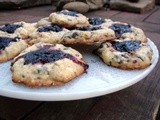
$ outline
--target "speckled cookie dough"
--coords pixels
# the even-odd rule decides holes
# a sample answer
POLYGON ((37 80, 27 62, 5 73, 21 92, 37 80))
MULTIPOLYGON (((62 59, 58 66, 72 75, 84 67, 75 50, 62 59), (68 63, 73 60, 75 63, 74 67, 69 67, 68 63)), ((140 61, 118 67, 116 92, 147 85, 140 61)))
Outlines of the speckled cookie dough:
POLYGON ((75 27, 88 26, 89 24, 87 17, 86 17, 83 15, 79 13, 71 11, 65 10, 63 10, 59 12, 55 12, 51 14, 50 13, 49 19, 52 23, 57 24, 64 27, 69 28, 75 27))
POLYGON ((131 40, 140 40, 142 42, 147 42, 147 38, 144 33, 143 30, 132 25, 126 23, 118 22, 113 22, 115 23, 111 23, 113 24, 108 27, 108 28, 112 29, 115 33, 116 38, 118 39, 121 38, 119 39, 124 39, 129 38, 131 40))
POLYGON ((114 34, 114 31, 110 29, 106 28, 104 28, 101 26, 88 26, 86 27, 80 27, 75 30, 72 30, 68 32, 66 32, 62 38, 62 43, 65 44, 87 44, 99 42, 103 42, 107 40, 112 40, 116 38, 114 34))
POLYGON ((139 41, 135 40, 130 40, 126 39, 128 40, 116 40, 112 42, 107 42, 103 43, 97 51, 97 53, 99 56, 104 62, 105 63, 110 66, 116 67, 121 69, 130 70, 139 69, 143 69, 151 65, 151 63, 153 52, 149 45, 146 44, 148 43, 142 43, 139 41))
POLYGON ((88 66, 84 61, 82 55, 77 51, 69 47, 66 47, 60 44, 54 44, 56 45, 43 43, 39 43, 30 47, 23 51, 20 55, 15 58, 11 65, 12 77, 13 82, 20 83, 22 83, 26 85, 31 87, 46 86, 53 86, 62 85, 72 80, 77 77, 86 72, 88 66))
POLYGON ((17 36, 22 38, 23 39, 27 39, 28 38, 30 33, 31 33, 35 30, 35 26, 33 24, 24 22, 15 22, 17 23, 10 24, 6 24, 2 26, 0 26, 0 32, 1 30, 0 34, 8 33, 9 34, 16 34, 17 36))
POLYGON ((70 31, 66 29, 57 25, 51 25, 53 24, 45 26, 40 27, 35 31, 31 34, 30 35, 30 39, 28 39, 28 42, 30 45, 41 42, 54 44, 57 43, 61 43, 63 35, 68 31, 70 31))
POLYGON ((4 62, 12 59, 18 55, 21 51, 28 47, 27 43, 23 40, 19 39, 21 38, 6 37, 0 37, 0 62, 4 62))

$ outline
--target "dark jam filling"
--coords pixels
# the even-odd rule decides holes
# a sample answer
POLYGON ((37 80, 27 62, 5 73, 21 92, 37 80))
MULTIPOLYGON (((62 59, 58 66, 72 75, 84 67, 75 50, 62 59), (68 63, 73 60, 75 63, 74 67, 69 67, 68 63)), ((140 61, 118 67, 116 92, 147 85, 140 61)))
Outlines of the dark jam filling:
POLYGON ((22 27, 22 25, 14 24, 6 24, 2 27, 0 27, 0 30, 8 33, 14 33, 17 28, 22 27))
POLYGON ((39 30, 36 31, 41 32, 50 32, 48 31, 59 32, 63 30, 63 29, 57 25, 48 25, 50 26, 45 26, 37 29, 39 30))
POLYGON ((59 12, 56 13, 67 15, 70 16, 78 17, 77 12, 71 11, 61 11, 59 12))
POLYGON ((95 25, 99 25, 105 22, 106 21, 102 18, 96 17, 98 18, 89 18, 88 20, 90 24, 95 25))
POLYGON ((21 58, 24 58, 25 62, 23 63, 26 65, 31 63, 33 64, 40 63, 42 64, 54 62, 64 58, 67 58, 80 65, 83 66, 85 70, 88 68, 88 65, 83 63, 84 62, 79 61, 78 59, 71 55, 66 53, 61 52, 63 51, 57 50, 50 50, 49 47, 44 47, 46 48, 43 48, 39 50, 33 51, 21 56, 18 58, 17 59, 17 60, 21 58))
POLYGON ((113 24, 113 25, 108 28, 110 28, 115 31, 115 33, 117 38, 120 38, 123 33, 132 32, 131 27, 131 25, 115 24, 113 24))
POLYGON ((8 45, 9 47, 10 42, 17 42, 17 38, 12 38, 4 37, 0 37, 0 50, 4 50, 8 45))
POLYGON ((81 27, 77 28, 77 30, 86 31, 92 31, 101 29, 101 26, 89 26, 85 27, 81 27))
POLYGON ((141 42, 139 41, 127 41, 119 42, 117 41, 115 42, 116 41, 112 42, 111 43, 115 50, 116 48, 117 51, 124 52, 130 52, 134 51, 140 47, 141 42))

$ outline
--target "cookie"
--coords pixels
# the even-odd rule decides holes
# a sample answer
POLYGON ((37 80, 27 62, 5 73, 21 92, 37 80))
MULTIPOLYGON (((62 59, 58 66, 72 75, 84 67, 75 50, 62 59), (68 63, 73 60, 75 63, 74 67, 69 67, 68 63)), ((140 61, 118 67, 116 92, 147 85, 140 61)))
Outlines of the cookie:
POLYGON ((127 40, 116 40, 111 42, 107 42, 103 43, 97 51, 97 53, 99 56, 104 62, 105 63, 110 66, 116 67, 121 69, 130 70, 139 69, 143 69, 151 65, 151 63, 153 52, 149 45, 146 44, 148 43, 143 43, 140 41, 135 40, 131 40, 125 39, 127 40))
POLYGON ((51 25, 51 22, 50 22, 48 17, 44 18, 43 18, 37 22, 35 26, 38 28, 39 27, 50 25, 51 25))
POLYGON ((115 32, 115 35, 117 39, 125 39, 129 38, 131 40, 138 40, 138 41, 140 40, 142 42, 147 42, 147 38, 144 33, 142 29, 141 31, 141 29, 129 24, 120 22, 114 22, 109 26, 107 27, 109 28, 115 32))
POLYGON ((27 40, 30 45, 41 42, 45 43, 49 43, 53 44, 57 43, 61 43, 63 35, 66 34, 64 33, 68 31, 68 30, 64 28, 57 25, 54 25, 53 24, 49 25, 40 27, 34 31, 31 35, 30 33, 30 38, 27 40))
POLYGON ((27 44, 25 41, 19 38, 9 37, 1 37, 0 35, 0 62, 4 62, 12 59, 17 56, 20 52, 26 48, 27 48, 28 45, 27 44))
POLYGON ((87 26, 89 25, 87 17, 86 17, 83 15, 79 13, 71 11, 65 10, 63 10, 59 12, 55 12, 51 14, 50 13, 49 19, 53 24, 57 24, 64 27, 68 28, 79 27, 83 26, 87 26))
POLYGON ((15 58, 11 66, 12 76, 12 78, 13 82, 18 83, 22 83, 26 85, 31 87, 46 86, 53 86, 62 85, 72 80, 77 77, 86 72, 88 65, 84 62, 81 54, 77 51, 69 47, 66 47, 60 44, 54 44, 56 45, 43 43, 38 43, 28 48, 15 58))
POLYGON ((27 39, 30 33, 31 33, 35 30, 35 26, 33 24, 24 22, 18 22, 16 23, 10 24, 6 24, 0 27, 0 31, 2 31, 0 33, 15 34, 19 36, 17 37, 20 37, 24 39, 27 39))
POLYGON ((88 26, 86 27, 80 27, 75 30, 72 30, 65 33, 62 38, 62 43, 65 44, 89 44, 99 42, 103 42, 107 40, 112 40, 116 38, 114 34, 114 31, 108 28, 104 28, 101 26, 88 26))

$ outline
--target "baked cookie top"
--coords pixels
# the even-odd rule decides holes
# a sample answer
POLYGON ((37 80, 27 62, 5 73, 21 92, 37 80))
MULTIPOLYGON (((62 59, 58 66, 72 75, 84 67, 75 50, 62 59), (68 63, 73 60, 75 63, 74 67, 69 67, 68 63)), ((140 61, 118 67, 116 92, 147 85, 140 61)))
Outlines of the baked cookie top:
POLYGON ((35 30, 35 26, 33 24, 24 22, 15 22, 17 23, 7 24, 6 24, 2 26, 0 26, 0 30, 1 32, 0 33, 5 34, 3 33, 11 34, 15 34, 19 37, 23 38, 24 39, 28 38, 29 34, 33 32, 35 30))
POLYGON ((15 37, 17 38, 7 37, 0 37, 0 62, 4 62, 8 60, 12 59, 16 56, 23 50, 28 46, 27 43, 19 38, 15 37))
POLYGON ((27 40, 30 45, 41 42, 54 44, 57 43, 61 43, 63 35, 68 31, 70 31, 66 29, 57 25, 52 24, 50 25, 42 26, 38 28, 31 34, 30 33, 30 38, 27 40))
POLYGON ((70 81, 71 80, 82 74, 87 71, 88 66, 83 60, 82 55, 77 51, 69 47, 66 47, 60 44, 54 44, 56 45, 51 44, 39 43, 28 48, 15 58, 12 64, 12 68, 11 69, 13 73, 12 77, 14 82, 24 83, 25 84, 32 87, 41 86, 51 86, 60 85, 70 81))
POLYGON ((151 65, 151 63, 153 52, 149 45, 146 44, 148 43, 142 43, 141 41, 125 39, 126 40, 116 40, 111 42, 107 42, 103 43, 97 51, 97 53, 107 65, 120 68, 123 69, 130 70, 137 69, 141 69, 145 68, 150 65, 151 65))
POLYGON ((87 26, 85 27, 81 27, 74 29, 76 30, 71 30, 65 33, 62 38, 62 43, 65 44, 91 44, 99 42, 103 42, 108 40, 112 40, 117 37, 114 36, 114 31, 108 28, 105 28, 101 26, 87 26))
POLYGON ((83 26, 87 26, 89 25, 87 17, 86 17, 83 15, 79 13, 71 11, 66 10, 62 10, 62 11, 52 13, 51 15, 50 13, 49 19, 53 24, 57 24, 64 27, 68 28, 77 27, 83 26))

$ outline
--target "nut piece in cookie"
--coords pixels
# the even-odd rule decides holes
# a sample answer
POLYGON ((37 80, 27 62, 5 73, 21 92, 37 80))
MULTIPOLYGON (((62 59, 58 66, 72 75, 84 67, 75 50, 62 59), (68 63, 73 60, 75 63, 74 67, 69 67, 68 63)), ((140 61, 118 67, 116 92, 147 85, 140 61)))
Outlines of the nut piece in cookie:
POLYGON ((27 40, 30 45, 41 42, 45 43, 49 43, 53 44, 57 43, 61 43, 62 39, 61 39, 65 33, 65 32, 70 31, 66 29, 57 25, 56 25, 50 24, 52 25, 42 26, 38 28, 31 34, 30 33, 30 38, 27 40))
POLYGON ((62 10, 62 11, 52 13, 51 15, 50 13, 49 19, 53 24, 57 24, 64 27, 68 28, 79 27, 84 26, 88 26, 89 24, 87 17, 86 17, 83 15, 79 13, 71 11, 66 10, 62 10))
POLYGON ((143 31, 139 28, 135 27, 132 25, 125 23, 117 22, 113 22, 115 23, 111 23, 113 24, 108 27, 113 30, 115 33, 116 38, 119 39, 124 39, 129 38, 131 40, 138 40, 142 42, 147 42, 147 39, 143 31))
POLYGON ((2 26, 0 26, 0 30, 2 34, 2 32, 10 34, 15 34, 19 37, 24 38, 22 39, 27 39, 28 38, 30 33, 32 33, 35 29, 34 25, 30 23, 21 22, 17 22, 17 23, 10 24, 6 24, 2 26))
POLYGON ((69 47, 66 47, 60 44, 54 44, 56 45, 43 43, 38 43, 28 48, 15 58, 11 66, 12 74, 12 78, 13 82, 20 83, 22 83, 26 85, 31 87, 46 86, 53 86, 62 85, 72 80, 77 77, 86 72, 88 65, 84 62, 81 54, 77 51, 69 47))
POLYGON ((20 52, 26 48, 27 48, 28 45, 27 44, 25 41, 20 39, 20 38, 4 37, 0 37, 0 62, 4 62, 12 59, 17 56, 20 52))
POLYGON ((64 34, 62 38, 62 43, 65 44, 89 44, 99 42, 97 43, 102 42, 109 40, 112 40, 116 38, 114 34, 114 31, 110 29, 105 27, 105 28, 101 26, 88 26, 84 27, 80 27, 74 30, 69 31, 64 34))
POLYGON ((99 56, 107 65, 115 67, 122 69, 129 70, 139 69, 143 69, 151 65, 151 63, 153 52, 149 45, 146 44, 148 43, 143 43, 140 41, 134 40, 130 40, 126 39, 128 40, 116 40, 111 42, 107 42, 103 43, 97 51, 97 53, 99 56))

